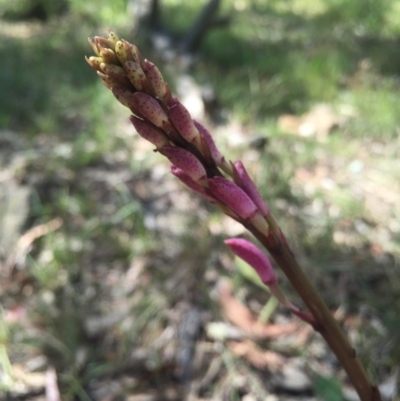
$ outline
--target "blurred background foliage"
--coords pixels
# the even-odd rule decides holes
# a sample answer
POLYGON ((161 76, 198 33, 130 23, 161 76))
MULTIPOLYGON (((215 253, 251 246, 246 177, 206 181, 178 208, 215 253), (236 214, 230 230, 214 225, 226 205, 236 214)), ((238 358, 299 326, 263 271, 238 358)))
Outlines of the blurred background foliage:
MULTIPOLYGON (((7 344, 7 353, 0 347, 0 391, 17 398, 22 394, 42 395, 41 386, 29 387, 19 371, 35 372, 26 366, 45 354, 45 361, 38 371, 54 365, 63 399, 102 400, 115 389, 114 399, 156 388, 168 399, 166 389, 178 378, 171 364, 179 350, 179 326, 191 310, 201 314, 200 336, 205 344, 204 329, 209 322, 221 319, 221 304, 213 293, 221 276, 231 276, 236 296, 257 315, 269 296, 233 268, 234 264, 222 245, 224 237, 245 234, 174 181, 161 157, 135 136, 127 121, 128 112, 115 102, 83 60, 92 53, 85 39, 96 35, 105 36, 108 25, 129 42, 139 43, 143 56, 156 61, 175 89, 180 74, 190 75, 200 88, 212 88, 214 102, 204 115, 224 153, 232 160, 242 158, 252 173, 304 266, 331 308, 337 309, 371 375, 381 384, 397 374, 400 361, 400 288, 398 260, 400 252, 399 154, 400 66, 400 3, 395 0, 222 0, 219 13, 227 22, 207 31, 196 51, 188 56, 176 53, 166 61, 154 47, 154 31, 138 18, 146 1, 124 0, 0 0, 0 121, 1 247, 2 267, 0 345, 7 344), (321 120, 332 120, 327 128, 318 129, 321 120), (319 105, 325 112, 321 115, 312 111, 319 105)), ((266 376, 241 362, 224 342, 214 341, 215 349, 205 359, 220 361, 219 373, 196 394, 206 399, 240 399, 249 393, 262 400, 266 376), (245 375, 245 384, 237 384, 237 377, 245 375)), ((172 49, 178 47, 206 2, 161 1, 158 37, 169 37, 172 49)), ((317 376, 312 391, 323 398, 341 399, 343 378, 335 369, 326 369, 327 380, 317 376)), ((297 347, 284 352, 317 361, 312 351, 297 347)), ((308 369, 315 374, 315 364, 309 363, 308 369)), ((278 316, 290 319, 279 309, 278 316)))

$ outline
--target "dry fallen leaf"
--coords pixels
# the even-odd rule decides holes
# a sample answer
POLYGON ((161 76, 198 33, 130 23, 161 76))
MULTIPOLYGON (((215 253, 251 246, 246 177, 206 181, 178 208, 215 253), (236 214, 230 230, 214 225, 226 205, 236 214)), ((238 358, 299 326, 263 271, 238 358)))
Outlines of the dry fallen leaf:
POLYGON ((274 338, 295 333, 300 329, 300 325, 296 322, 284 324, 271 324, 260 322, 255 315, 235 297, 232 291, 232 285, 230 281, 226 280, 221 280, 218 287, 218 295, 220 304, 222 308, 222 312, 227 319, 241 329, 250 336, 258 338, 274 338))
POLYGON ((334 128, 343 125, 347 119, 346 116, 336 113, 330 105, 322 103, 320 103, 311 108, 309 112, 299 117, 287 114, 281 115, 278 119, 278 125, 281 130, 288 133, 299 135, 305 137, 315 136, 319 139, 324 140, 334 128))
POLYGON ((259 369, 263 369, 276 370, 282 367, 286 359, 274 351, 265 351, 261 349, 255 344, 252 341, 248 340, 247 341, 239 342, 232 341, 228 342, 228 346, 231 351, 236 355, 241 357, 245 359, 252 365, 259 369))

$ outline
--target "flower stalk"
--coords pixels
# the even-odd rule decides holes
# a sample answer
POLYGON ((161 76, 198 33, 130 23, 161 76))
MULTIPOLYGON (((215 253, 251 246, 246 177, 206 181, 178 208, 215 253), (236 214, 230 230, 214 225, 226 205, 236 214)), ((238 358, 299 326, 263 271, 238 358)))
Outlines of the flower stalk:
POLYGON ((269 260, 255 246, 240 239, 228 240, 227 243, 235 253, 253 263, 253 266, 280 301, 295 315, 309 324, 322 335, 344 368, 362 401, 382 401, 378 388, 372 384, 349 341, 324 302, 310 282, 291 251, 284 235, 246 170, 242 162, 228 163, 216 146, 211 134, 199 123, 192 119, 189 112, 177 99, 172 97, 168 84, 164 80, 160 70, 150 61, 142 59, 136 46, 118 38, 111 29, 107 38, 95 37, 88 42, 96 56, 86 58, 87 63, 96 71, 105 87, 111 90, 116 99, 130 110, 134 115, 129 118, 140 135, 153 144, 158 152, 167 157, 171 163, 171 172, 187 186, 218 207, 222 212, 244 225, 265 248, 285 274, 293 287, 301 297, 308 311, 302 311, 290 302, 277 286, 276 278, 269 260))

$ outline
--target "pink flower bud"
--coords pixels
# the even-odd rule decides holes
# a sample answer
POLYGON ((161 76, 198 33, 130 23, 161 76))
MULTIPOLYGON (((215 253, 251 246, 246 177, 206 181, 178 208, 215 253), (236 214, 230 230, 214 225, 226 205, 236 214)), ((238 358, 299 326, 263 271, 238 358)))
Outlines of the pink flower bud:
POLYGON ((213 203, 215 203, 215 199, 208 195, 204 188, 191 179, 192 178, 181 169, 173 165, 171 167, 171 173, 174 175, 187 186, 193 190, 199 193, 204 196, 207 200, 213 203))
POLYGON ((268 207, 262 198, 257 188, 245 169, 244 164, 240 161, 234 162, 234 173, 233 178, 236 183, 242 188, 253 201, 256 205, 261 214, 265 217, 269 215, 270 211, 268 207))
POLYGON ((139 64, 132 61, 128 61, 124 64, 125 68, 126 74, 129 80, 135 88, 136 90, 141 91, 146 90, 148 86, 147 80, 145 75, 142 69, 139 64))
POLYGON ((172 122, 175 127, 184 139, 191 143, 195 143, 199 138, 199 131, 195 126, 193 121, 188 111, 178 99, 173 98, 169 105, 169 115, 172 122))
POLYGON ((129 88, 133 87, 132 86, 130 82, 127 78, 125 72, 122 67, 112 64, 101 63, 100 66, 102 71, 107 75, 116 81, 122 86, 129 88))
MULTIPOLYGON (((117 87, 119 87, 120 89, 121 85, 118 82, 114 80, 107 75, 102 73, 99 71, 97 71, 97 75, 101 78, 103 85, 107 88, 112 90, 112 88, 117 87)), ((125 90, 130 93, 132 93, 126 89, 123 90, 125 90)))
POLYGON ((206 186, 206 171, 201 163, 193 154, 188 151, 184 149, 172 146, 165 146, 159 151, 164 155, 170 160, 173 165, 178 167, 184 171, 192 180, 201 185, 206 186))
POLYGON ((161 73, 154 63, 144 59, 144 68, 146 76, 154 92, 155 96, 163 100, 168 103, 170 100, 170 92, 168 84, 165 82, 161 73))
MULTIPOLYGON (((123 105, 131 109, 135 107, 134 101, 133 98, 133 93, 127 89, 123 88, 119 86, 112 86, 111 89, 113 94, 118 101, 123 105)), ((108 80, 104 83, 106 84, 107 83, 108 85, 108 80)))
POLYGON ((219 167, 222 163, 223 163, 224 159, 223 155, 219 152, 211 135, 207 129, 202 125, 196 121, 194 120, 193 120, 195 127, 196 127, 207 144, 212 158, 219 167))
POLYGON ((160 150, 163 146, 167 146, 170 144, 167 135, 161 130, 157 128, 148 122, 140 119, 134 116, 130 116, 130 120, 139 134, 145 139, 155 145, 160 150))
POLYGON ((256 215, 257 211, 257 207, 247 194, 238 186, 233 182, 221 177, 215 177, 208 180, 208 184, 210 189, 217 198, 243 219, 247 220, 252 218, 256 215))
POLYGON ((147 119, 156 126, 160 128, 164 128, 164 124, 169 124, 167 116, 156 99, 142 92, 136 92, 133 96, 134 103, 136 108, 141 114, 141 115, 147 119))
POLYGON ((274 286, 277 282, 277 278, 271 263, 267 256, 258 248, 254 245, 246 240, 241 238, 232 238, 224 241, 237 256, 242 259, 252 267, 254 268, 263 283, 268 286, 274 286))

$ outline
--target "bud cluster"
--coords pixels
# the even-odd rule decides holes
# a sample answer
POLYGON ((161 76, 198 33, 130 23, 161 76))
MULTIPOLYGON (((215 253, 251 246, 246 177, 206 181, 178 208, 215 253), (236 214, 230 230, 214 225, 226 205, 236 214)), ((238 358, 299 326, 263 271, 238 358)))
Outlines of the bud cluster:
MULTIPOLYGON (((286 244, 282 233, 271 215, 256 186, 248 174, 242 162, 228 163, 218 149, 211 135, 205 127, 191 118, 190 113, 180 101, 171 95, 171 91, 158 68, 148 60, 143 60, 137 47, 124 40, 120 40, 116 34, 110 30, 108 38, 96 37, 88 41, 96 55, 85 59, 89 65, 95 69, 105 87, 111 90, 116 99, 123 105, 129 108, 132 113, 130 120, 140 136, 154 145, 156 150, 171 162, 171 172, 187 186, 203 196, 210 202, 216 205, 226 214, 248 227, 252 227, 275 244, 286 244)), ((277 285, 277 280, 269 259, 255 246, 244 239, 236 238, 225 242, 237 256, 243 259, 255 269, 264 284, 268 286, 277 299, 294 313, 310 323, 313 321, 309 314, 302 312, 287 300, 277 285)))
POLYGON ((108 38, 96 37, 88 41, 96 55, 85 59, 89 65, 95 69, 105 87, 111 90, 116 99, 133 113, 130 120, 139 134, 154 145, 157 151, 169 159, 172 165, 172 173, 188 186, 222 209, 225 213, 241 222, 252 222, 262 231, 268 231, 268 225, 265 220, 269 215, 269 209, 262 199, 255 185, 250 178, 241 162, 228 163, 217 147, 209 131, 200 123, 192 119, 190 113, 180 101, 171 95, 170 89, 156 65, 142 57, 137 47, 124 40, 120 40, 116 34, 110 30, 108 38))

